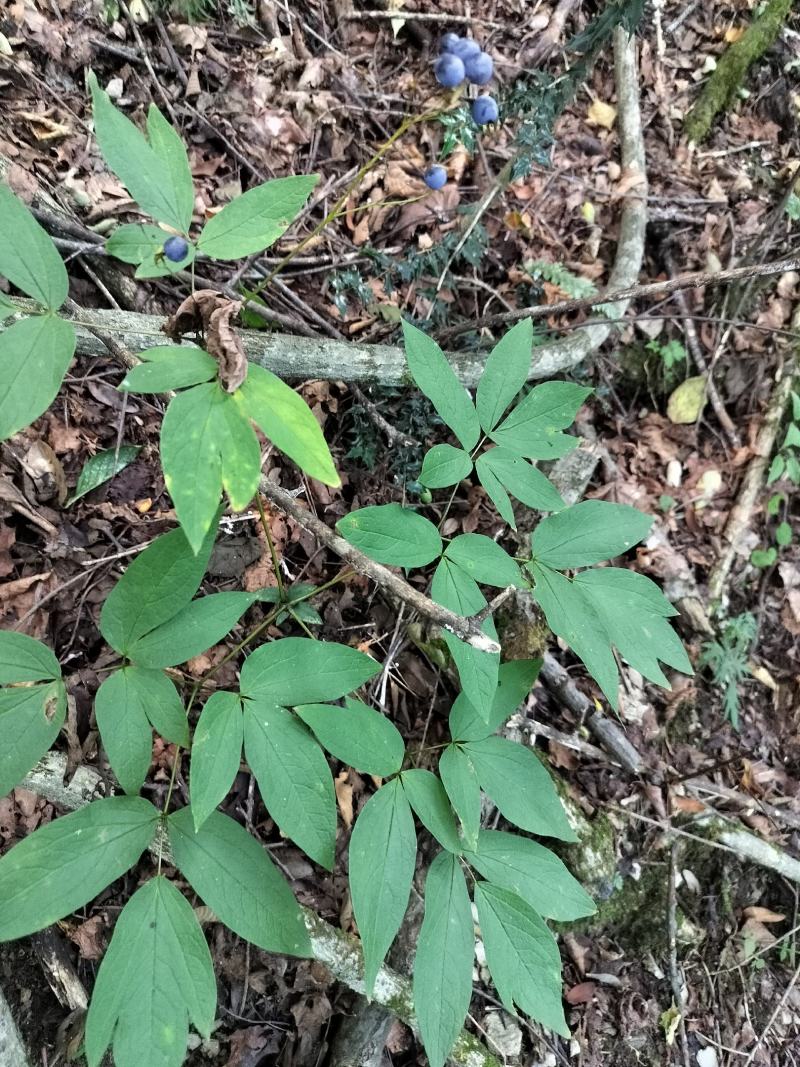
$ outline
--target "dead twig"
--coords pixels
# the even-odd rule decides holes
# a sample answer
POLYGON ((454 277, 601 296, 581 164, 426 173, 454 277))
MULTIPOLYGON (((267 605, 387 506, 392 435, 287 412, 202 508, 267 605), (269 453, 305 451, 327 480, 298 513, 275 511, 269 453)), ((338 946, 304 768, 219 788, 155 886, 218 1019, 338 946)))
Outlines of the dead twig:
POLYGON ((679 1014, 678 1029, 684 1067, 690 1067, 690 1059, 684 1018, 685 1000, 684 984, 679 971, 677 952, 677 882, 679 841, 673 841, 670 851, 667 918, 670 981, 674 1004, 679 1014))

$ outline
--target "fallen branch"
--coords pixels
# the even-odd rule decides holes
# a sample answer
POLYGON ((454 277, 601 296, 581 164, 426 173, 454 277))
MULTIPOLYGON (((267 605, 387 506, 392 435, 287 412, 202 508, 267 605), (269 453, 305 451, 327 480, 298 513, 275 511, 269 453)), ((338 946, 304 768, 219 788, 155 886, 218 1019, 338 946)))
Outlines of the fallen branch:
POLYGON ((31 1067, 30 1061, 23 1045, 14 1019, 10 1007, 0 989, 0 1064, 4 1067, 31 1067))
POLYGON ((372 560, 335 533, 308 509, 301 507, 291 493, 275 485, 266 478, 262 478, 259 487, 261 493, 315 537, 318 542, 329 548, 361 574, 366 576, 394 596, 409 605, 413 610, 478 650, 489 652, 500 652, 499 643, 481 631, 477 616, 470 618, 460 616, 437 604, 413 587, 402 578, 384 566, 372 560))
MULTIPOLYGON (((326 966, 336 978, 354 991, 363 994, 365 990, 362 950, 357 939, 332 926, 310 909, 301 908, 310 939, 313 957, 326 966)), ((91 767, 79 767, 76 777, 80 776, 80 782, 65 783, 66 756, 51 751, 20 785, 55 804, 74 810, 87 804, 103 787, 102 779, 91 767)), ((418 1035, 418 1028, 413 1008, 412 982, 384 965, 378 973, 372 998, 375 1003, 387 1007, 418 1035)), ((499 1067, 498 1061, 479 1041, 464 1030, 451 1053, 451 1062, 462 1067, 499 1067)), ((18 1062, 0 1057, 1 1067, 30 1067, 26 1059, 18 1062)), ((2 1051, 2 998, 0 994, 0 1051, 2 1051)), ((157 857, 159 849, 155 842, 151 849, 157 857)))

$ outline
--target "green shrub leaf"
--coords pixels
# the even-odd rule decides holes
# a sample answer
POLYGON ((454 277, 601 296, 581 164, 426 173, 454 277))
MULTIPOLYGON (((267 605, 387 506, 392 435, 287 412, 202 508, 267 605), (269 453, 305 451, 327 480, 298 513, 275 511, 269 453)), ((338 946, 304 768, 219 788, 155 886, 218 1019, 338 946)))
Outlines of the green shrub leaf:
POLYGON ((412 808, 424 826, 446 850, 460 854, 462 848, 450 803, 446 792, 439 778, 429 770, 421 769, 411 769, 402 773, 401 780, 407 797, 412 808))
POLYGON ((14 940, 48 926, 83 906, 134 865, 153 838, 159 813, 148 801, 138 797, 115 797, 94 801, 78 811, 54 820, 25 838, 0 858, 0 941, 14 940))
POLYGON ((559 493, 545 475, 525 459, 505 447, 496 447, 485 453, 481 458, 484 462, 483 469, 488 468, 507 492, 514 496, 528 507, 544 511, 556 511, 564 507, 564 502, 559 493))
POLYGON ((86 1054, 89 1067, 98 1067, 112 1042, 115 1067, 139 1067, 143 1062, 161 1067, 180 1067, 186 1057, 189 1021, 205 1039, 211 1035, 216 1005, 216 985, 210 951, 193 909, 181 892, 161 875, 145 883, 129 900, 117 920, 112 938, 98 972, 86 1021, 86 1054))
POLYGON ((145 258, 153 258, 163 247, 164 242, 170 235, 155 224, 125 224, 117 227, 105 242, 105 253, 129 264, 139 265, 145 258))
POLYGON ((418 513, 395 503, 371 506, 351 512, 337 523, 337 528, 342 537, 372 559, 381 563, 409 568, 425 566, 441 555, 443 548, 441 536, 433 523, 418 513))
POLYGON ((190 602, 199 588, 212 551, 216 534, 216 522, 213 522, 198 553, 194 554, 182 529, 176 529, 158 538, 134 560, 114 587, 104 603, 100 618, 100 629, 107 642, 124 656, 135 641, 172 617, 190 602))
POLYGON ((0 688, 0 736, 4 740, 0 749, 0 796, 5 796, 17 785, 47 751, 56 739, 65 720, 67 705, 65 688, 59 680, 48 683, 0 688))
POLYGON ((487 880, 518 895, 539 914, 560 921, 571 921, 594 913, 596 908, 591 898, 554 853, 534 841, 516 834, 493 830, 480 830, 476 851, 465 854, 469 862, 487 880))
POLYGON ((346 699, 344 708, 323 704, 302 705, 296 709, 299 716, 313 732, 325 749, 342 762, 363 773, 386 777, 399 771, 403 762, 405 747, 402 736, 392 722, 380 712, 358 701, 346 699))
POLYGON ((470 451, 477 443, 480 436, 480 425, 476 411, 465 388, 459 380, 438 344, 420 330, 404 320, 402 324, 406 358, 412 375, 418 387, 431 401, 438 414, 457 437, 465 450, 470 451))
POLYGON ((329 766, 319 745, 300 720, 289 711, 260 699, 244 699, 244 747, 247 761, 258 783, 262 798, 271 816, 285 835, 290 838, 314 860, 329 871, 333 865, 336 831, 336 807, 333 780, 329 766))
POLYGON ((131 121, 112 104, 106 92, 101 89, 94 74, 90 71, 89 84, 92 96, 95 133, 102 155, 109 167, 117 176, 143 211, 183 233, 187 232, 191 224, 194 196, 186 151, 179 137, 170 129, 171 136, 165 132, 166 121, 152 104, 148 116, 148 140, 131 121))
POLYGON ((311 409, 297 392, 275 375, 261 367, 250 364, 248 374, 237 395, 243 409, 269 439, 308 475, 330 486, 338 487, 341 483, 322 431, 311 409))
POLYGON ((255 187, 234 199, 206 223, 198 241, 198 248, 205 254, 216 260, 233 260, 262 251, 274 243, 289 227, 305 203, 319 180, 319 175, 297 175, 272 180, 255 187))
POLYGON ((531 319, 523 319, 509 330, 494 347, 488 357, 476 393, 476 408, 484 433, 493 430, 505 410, 527 380, 530 371, 533 343, 533 328, 531 319))
POLYGON ((97 453, 87 460, 81 472, 74 492, 66 506, 70 506, 93 490, 112 478, 136 459, 141 450, 141 446, 133 445, 122 445, 117 449, 111 449, 97 453))
MULTIPOLYGON (((592 390, 569 382, 546 382, 534 387, 491 435, 493 440, 519 454, 533 458, 552 458, 546 451, 546 442, 552 437, 558 442, 564 435, 556 434, 572 424, 579 409, 592 390), (540 455, 544 447, 546 455, 540 455)), ((567 438, 567 442, 574 441, 565 451, 577 444, 577 440, 567 438)))
MULTIPOLYGON (((5 184, 0 183, 0 217, 3 221, 3 238, 0 244, 0 273, 19 289, 44 307, 54 311, 61 307, 68 295, 68 278, 65 266, 52 240, 27 207, 5 184)), ((36 379, 32 376, 26 375, 28 387, 36 379)))
POLYGON ((457 484, 471 473, 473 465, 470 455, 464 450, 445 443, 434 446, 426 453, 418 480, 425 486, 431 489, 443 488, 457 484))
POLYGON ((209 816, 228 794, 240 767, 243 741, 243 716, 240 694, 218 690, 210 696, 204 706, 194 731, 191 754, 190 781, 191 810, 195 829, 198 832, 209 816))
POLYGON ((355 690, 381 670, 380 665, 363 653, 342 644, 318 641, 307 638, 289 637, 260 646, 246 659, 241 672, 241 691, 243 696, 272 702, 284 706, 293 706, 337 699, 355 690))
POLYGON ((368 801, 357 818, 351 836, 349 848, 349 881, 354 914, 360 935, 364 954, 365 990, 368 997, 372 995, 377 974, 400 926, 406 910, 414 872, 416 855, 416 837, 411 810, 400 780, 395 778, 378 790, 368 801))
POLYGON ((26 318, 14 323, 0 334, 0 439, 6 439, 38 418, 50 405, 55 398, 74 354, 76 339, 72 324, 50 314, 26 318))
POLYGON ((59 662, 51 650, 41 642, 24 634, 11 631, 2 631, 0 635, 0 684, 11 684, 35 681, 48 681, 60 678, 61 672, 59 662))
POLYGON ((472 994, 472 967, 475 941, 470 901, 463 872, 457 857, 440 852, 430 866, 425 883, 425 913, 418 939, 413 980, 414 1005, 430 1067, 443 1067, 464 1023, 472 994))
POLYGON ((497 737, 490 737, 478 742, 468 742, 463 747, 474 767, 481 786, 505 818, 522 829, 544 836, 549 836, 568 841, 576 840, 553 782, 545 768, 533 752, 518 743, 497 737))
POLYGON ((477 846, 481 812, 481 803, 480 788, 477 776, 469 758, 460 746, 451 744, 443 750, 439 763, 439 774, 451 804, 460 821, 465 847, 474 850, 477 846))
POLYGON ((493 698, 488 720, 480 715, 463 692, 458 695, 450 711, 449 728, 454 741, 478 741, 495 733, 516 710, 531 690, 538 676, 542 661, 538 660, 514 660, 501 664, 498 675, 498 686, 493 698))
POLYGON ((512 529, 517 530, 512 505, 508 495, 489 461, 490 452, 486 452, 478 457, 475 466, 478 477, 481 484, 500 515, 503 519, 512 529))
POLYGON ((289 886, 274 865, 263 847, 242 827, 228 816, 216 811, 210 813, 199 831, 195 832, 191 810, 184 808, 168 817, 169 838, 176 865, 198 895, 222 922, 242 938, 267 951, 305 957, 311 955, 311 949, 300 909, 289 886))
POLYGON ((211 381, 217 375, 218 364, 207 352, 197 347, 170 345, 161 345, 150 349, 142 350, 138 355, 143 362, 129 370, 119 387, 123 391, 159 394, 211 381))
POLYGON ((479 882, 475 890, 475 898, 488 966, 501 1000, 509 1012, 515 1013, 517 1006, 534 1019, 566 1038, 569 1034, 561 1001, 561 968, 560 957, 555 940, 544 922, 532 908, 513 892, 486 882, 479 882))
POLYGON ((180 610, 174 617, 132 642, 128 650, 128 657, 134 662, 142 666, 160 668, 181 664, 214 646, 231 630, 245 612, 259 598, 256 593, 230 591, 205 596, 191 602, 180 610))
POLYGON ((518 565, 495 541, 484 535, 472 533, 460 534, 450 542, 445 551, 445 556, 477 582, 503 588, 510 586, 525 588, 526 584, 523 579, 518 565))
POLYGON ((567 508, 555 515, 548 516, 537 525, 532 536, 532 552, 535 560, 555 569, 570 569, 587 566, 619 556, 646 537, 652 525, 652 517, 632 507, 598 500, 586 500, 567 508))

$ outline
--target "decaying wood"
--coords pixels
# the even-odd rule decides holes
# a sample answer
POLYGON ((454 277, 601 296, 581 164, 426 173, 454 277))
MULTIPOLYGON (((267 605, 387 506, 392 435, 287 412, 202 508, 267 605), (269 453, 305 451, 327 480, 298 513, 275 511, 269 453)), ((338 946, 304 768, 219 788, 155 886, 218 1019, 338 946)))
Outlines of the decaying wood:
POLYGON ((0 1064, 4 1067, 32 1067, 24 1047, 15 1021, 8 1003, 0 989, 0 1064))

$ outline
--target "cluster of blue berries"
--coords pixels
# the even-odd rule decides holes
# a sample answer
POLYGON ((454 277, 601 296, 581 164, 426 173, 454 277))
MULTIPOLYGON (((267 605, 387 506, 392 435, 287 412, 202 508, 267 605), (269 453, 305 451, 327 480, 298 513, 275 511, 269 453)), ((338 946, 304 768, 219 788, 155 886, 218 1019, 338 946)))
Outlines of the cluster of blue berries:
MULTIPOLYGON (((466 80, 475 85, 484 86, 492 79, 494 66, 492 58, 473 39, 458 36, 454 33, 447 33, 442 38, 440 44, 441 52, 434 65, 434 73, 437 81, 445 88, 454 88, 460 85, 466 80)), ((472 105, 472 117, 478 125, 486 125, 497 121, 499 112, 498 106, 494 98, 488 95, 477 96, 472 105)))

